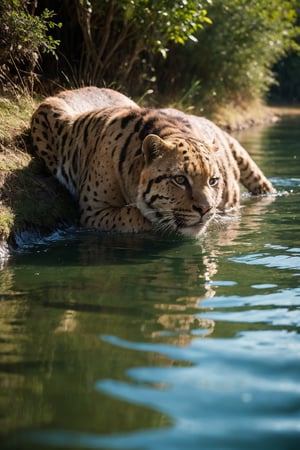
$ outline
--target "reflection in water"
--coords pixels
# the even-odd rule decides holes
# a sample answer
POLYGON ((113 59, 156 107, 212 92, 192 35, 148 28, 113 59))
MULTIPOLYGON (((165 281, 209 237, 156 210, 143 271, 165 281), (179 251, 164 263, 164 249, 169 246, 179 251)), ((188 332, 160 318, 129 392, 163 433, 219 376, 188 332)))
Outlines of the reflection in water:
POLYGON ((74 332, 77 324, 76 314, 77 315, 76 311, 67 309, 64 312, 60 322, 58 326, 55 330, 55 332, 59 333, 60 332, 74 332))
POLYGON ((227 340, 194 340, 188 349, 165 345, 142 344, 121 340, 111 336, 103 336, 102 339, 112 345, 141 352, 158 352, 169 358, 187 360, 194 365, 183 367, 139 367, 127 371, 128 381, 106 379, 96 382, 95 389, 112 397, 160 411, 177 419, 171 426, 163 426, 159 429, 108 435, 103 435, 87 432, 79 434, 71 431, 54 430, 41 433, 37 432, 31 435, 31 440, 38 444, 46 442, 51 445, 69 448, 105 448, 136 449, 144 448, 149 450, 164 449, 190 449, 209 448, 252 449, 254 444, 257 448, 288 449, 296 450, 299 443, 299 416, 296 412, 300 399, 298 376, 300 367, 299 363, 300 339, 296 333, 258 331, 245 333, 228 345, 227 340), (282 359, 280 363, 283 368, 279 378, 274 369, 279 353, 282 359), (261 369, 253 373, 253 367, 261 369), (278 343, 274 348, 274 341, 278 343))
MULTIPOLYGON (((59 241, 36 246, 14 257, 0 273, 0 447, 6 450, 40 450, 54 446, 61 450, 68 448, 115 448, 163 450, 170 449, 251 450, 255 447, 276 450, 299 450, 299 341, 300 321, 299 206, 300 184, 298 169, 291 161, 299 152, 299 128, 291 127, 296 142, 277 125, 268 132, 262 129, 252 146, 255 158, 267 173, 271 174, 279 190, 293 192, 286 196, 259 198, 245 196, 239 216, 211 228, 208 234, 197 242, 166 236, 145 235, 131 236, 106 235, 84 231, 72 231, 59 241)), ((251 148, 251 132, 245 139, 251 148)))
MULTIPOLYGON (((15 391, 16 416, 6 411, 7 422, 3 424, 8 431, 17 422, 23 427, 30 427, 34 423, 55 424, 55 416, 68 429, 72 423, 59 413, 53 399, 59 393, 60 402, 66 402, 69 417, 70 400, 63 393, 65 382, 69 384, 67 393, 74 382, 74 373, 71 368, 76 367, 76 399, 75 416, 81 403, 79 394, 81 390, 92 393, 95 380, 110 376, 116 360, 119 374, 125 373, 127 367, 135 367, 138 359, 133 352, 129 358, 127 351, 121 358, 119 349, 112 350, 111 345, 103 346, 98 341, 98 335, 115 333, 133 342, 154 341, 152 349, 143 359, 148 367, 174 367, 181 358, 177 348, 189 349, 195 337, 215 336, 215 322, 226 318, 214 316, 211 310, 216 308, 211 301, 221 287, 234 289, 244 274, 233 276, 232 269, 227 270, 227 265, 236 266, 226 257, 237 253, 235 249, 248 248, 249 233, 259 233, 263 224, 261 217, 269 211, 264 199, 251 199, 242 208, 242 219, 229 222, 217 231, 211 231, 209 239, 197 242, 170 240, 154 240, 154 236, 145 238, 134 237, 134 245, 125 237, 79 234, 76 247, 70 241, 66 246, 66 257, 71 265, 60 266, 61 245, 43 251, 43 246, 38 249, 39 267, 29 265, 25 273, 8 268, 5 291, 12 292, 15 300, 15 286, 19 286, 21 301, 15 302, 19 312, 14 316, 22 317, 22 327, 17 322, 18 338, 14 347, 7 350, 13 355, 13 362, 8 373, 6 362, 4 369, 3 384, 10 382, 10 389, 15 391), (17 355, 20 355, 28 376, 12 377, 11 373, 19 370, 17 355), (175 347, 173 355, 163 356, 159 349, 162 341, 175 347), (41 406, 27 410, 28 396, 24 393, 29 392, 29 398, 42 398, 41 406), (67 375, 60 381, 60 375, 70 367, 72 380, 67 375), (33 352, 32 346, 34 341, 37 347, 33 352), (37 371, 39 382, 34 375, 37 371)), ((129 407, 127 403, 123 403, 123 410, 131 413, 126 420, 109 425, 103 415, 103 406, 111 411, 114 403, 108 395, 99 404, 92 394, 90 409, 95 416, 94 420, 87 420, 86 428, 99 432, 135 429, 137 423, 142 427, 160 427, 168 423, 164 412, 159 413, 146 409, 142 420, 139 403, 135 402, 129 407)), ((11 303, 7 301, 4 306, 8 311, 1 316, 7 318, 8 336, 13 334, 11 303)), ((231 323, 230 335, 234 336, 241 325, 233 326, 234 319, 231 323)), ((9 405, 2 398, 1 402, 3 410, 10 411, 9 405)), ((249 325, 246 312, 242 319, 249 325)), ((185 360, 192 362, 188 351, 185 360)), ((31 256, 23 255, 22 260, 28 258, 31 262, 31 256)), ((115 404, 120 408, 118 399, 115 404)))

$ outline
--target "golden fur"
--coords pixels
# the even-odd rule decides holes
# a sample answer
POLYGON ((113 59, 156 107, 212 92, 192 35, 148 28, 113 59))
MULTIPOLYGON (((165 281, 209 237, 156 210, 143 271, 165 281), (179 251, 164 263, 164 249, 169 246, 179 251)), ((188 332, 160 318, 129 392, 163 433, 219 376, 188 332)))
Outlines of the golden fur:
POLYGON ((248 154, 237 141, 208 120, 172 109, 151 109, 141 108, 128 98, 116 91, 90 87, 61 93, 42 102, 32 117, 31 129, 34 152, 45 161, 47 167, 78 200, 82 225, 97 228, 104 231, 139 232, 154 230, 168 230, 195 237, 202 233, 218 211, 238 206, 240 195, 239 181, 250 191, 256 195, 274 192, 273 187, 248 154))

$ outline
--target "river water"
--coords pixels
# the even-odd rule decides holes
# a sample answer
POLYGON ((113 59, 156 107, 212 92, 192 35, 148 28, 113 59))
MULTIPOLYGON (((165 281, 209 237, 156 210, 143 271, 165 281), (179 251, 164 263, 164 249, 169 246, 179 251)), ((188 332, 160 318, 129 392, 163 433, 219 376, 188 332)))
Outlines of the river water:
POLYGON ((211 229, 200 241, 153 235, 122 236, 75 230, 55 235, 14 255, 0 273, 0 449, 53 449, 246 450, 251 449, 296 450, 300 448, 300 226, 300 117, 286 117, 278 123, 245 131, 236 135, 274 183, 280 194, 275 198, 244 198, 240 216, 211 229))

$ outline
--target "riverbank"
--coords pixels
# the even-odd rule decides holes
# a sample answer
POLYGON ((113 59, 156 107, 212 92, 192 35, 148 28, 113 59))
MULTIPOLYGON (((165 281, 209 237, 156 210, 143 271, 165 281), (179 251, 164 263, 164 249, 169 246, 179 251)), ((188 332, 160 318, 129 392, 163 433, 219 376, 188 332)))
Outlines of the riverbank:
POLYGON ((298 106, 269 106, 268 108, 270 112, 271 113, 279 117, 291 115, 291 116, 300 115, 300 105, 298 106))
POLYGON ((209 118, 215 122, 219 126, 230 133, 231 132, 240 131, 254 126, 266 124, 274 122, 278 120, 280 115, 279 110, 277 111, 264 104, 259 100, 258 100, 244 106, 239 106, 232 104, 217 107, 215 111, 213 111, 209 114, 209 118))
MULTIPOLYGON (((31 151, 29 131, 30 118, 38 103, 29 96, 17 96, 13 97, 0 97, 0 258, 7 254, 10 249, 17 248, 25 232, 28 237, 28 231, 37 238, 45 236, 59 228, 64 228, 68 226, 78 225, 78 213, 73 200, 69 194, 44 168, 41 162, 31 155, 31 151)), ((276 120, 284 114, 300 114, 300 109, 268 107, 256 102, 251 108, 220 108, 212 113, 209 117, 225 130, 233 131, 276 120)))
POLYGON ((0 97, 0 257, 4 258, 9 250, 17 248, 25 233, 38 237, 45 236, 58 228, 77 224, 77 210, 71 197, 61 185, 51 176, 45 170, 41 162, 31 155, 29 128, 31 116, 38 103, 29 96, 15 96, 13 97, 0 97))

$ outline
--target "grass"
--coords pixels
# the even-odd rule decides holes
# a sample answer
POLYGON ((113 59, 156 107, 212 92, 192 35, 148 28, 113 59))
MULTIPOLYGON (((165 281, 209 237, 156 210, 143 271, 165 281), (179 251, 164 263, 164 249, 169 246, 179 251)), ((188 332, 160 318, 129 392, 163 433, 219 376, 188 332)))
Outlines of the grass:
POLYGON ((212 113, 211 118, 214 121, 222 128, 231 131, 242 130, 240 129, 248 128, 252 126, 272 121, 276 114, 260 100, 253 100, 246 105, 240 105, 228 104, 225 106, 217 106, 212 113))
POLYGON ((10 208, 6 206, 0 204, 0 231, 2 235, 4 238, 8 238, 9 235, 14 222, 15 217, 14 214, 10 208))
POLYGON ((26 95, 17 95, 9 97, 0 97, 0 143, 4 142, 9 141, 15 136, 23 132, 24 129, 28 128, 29 124, 30 117, 36 106, 36 104, 30 95, 24 94, 26 95))
POLYGON ((269 109, 275 114, 279 116, 288 115, 300 115, 300 105, 295 105, 297 106, 271 106, 269 109))
POLYGON ((187 113, 205 117, 211 120, 223 129, 229 131, 236 131, 256 125, 272 121, 275 116, 280 115, 278 109, 267 107, 263 101, 259 99, 249 99, 248 101, 236 100, 236 102, 225 102, 218 99, 204 96, 200 101, 197 92, 200 86, 196 81, 190 89, 177 99, 161 98, 160 105, 168 104, 172 107, 182 110, 187 113))
POLYGON ((31 116, 37 104, 30 96, 25 94, 6 97, 0 97, 0 242, 7 241, 13 246, 18 233, 27 230, 32 230, 42 234, 48 234, 59 227, 77 223, 77 214, 76 207, 71 197, 55 179, 47 173, 42 163, 30 155, 29 125, 31 116))

